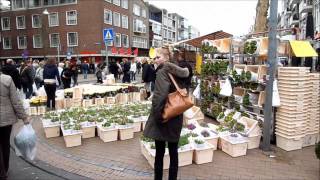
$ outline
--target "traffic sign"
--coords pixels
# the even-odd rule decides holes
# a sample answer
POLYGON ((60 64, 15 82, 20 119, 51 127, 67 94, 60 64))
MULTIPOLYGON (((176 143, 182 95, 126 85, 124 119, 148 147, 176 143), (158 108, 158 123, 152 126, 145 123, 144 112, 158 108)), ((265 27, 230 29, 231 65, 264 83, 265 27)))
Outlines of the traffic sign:
POLYGON ((103 37, 104 41, 112 41, 113 39, 113 29, 111 28, 107 28, 109 29, 104 29, 103 32, 103 37))

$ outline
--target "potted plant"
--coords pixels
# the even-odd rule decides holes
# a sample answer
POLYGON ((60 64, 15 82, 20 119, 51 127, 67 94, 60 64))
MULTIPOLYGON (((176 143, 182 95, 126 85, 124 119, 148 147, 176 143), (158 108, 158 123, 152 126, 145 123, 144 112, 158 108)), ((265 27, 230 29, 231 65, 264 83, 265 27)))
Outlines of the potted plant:
POLYGON ((241 135, 234 133, 233 134, 226 136, 219 137, 221 138, 222 151, 223 151, 233 157, 237 157, 241 156, 246 155, 247 150, 248 142, 247 138, 241 136, 241 135))
POLYGON ((192 164, 193 150, 192 146, 190 146, 188 137, 190 136, 186 135, 185 135, 180 137, 178 144, 179 166, 184 166, 192 164))
POLYGON ((195 145, 196 148, 200 149, 205 147, 205 142, 204 141, 199 139, 195 139, 194 141, 195 145))
POLYGON ((59 137, 60 135, 60 120, 59 116, 56 115, 52 113, 46 113, 43 120, 42 121, 43 126, 46 138, 59 137))
POLYGON ((62 131, 64 139, 67 148, 68 147, 72 147, 81 145, 81 135, 82 137, 81 125, 77 123, 73 124, 73 125, 69 123, 64 123, 62 126, 62 131))
POLYGON ((134 129, 133 125, 129 125, 129 121, 130 122, 127 117, 123 116, 121 117, 117 120, 119 132, 119 139, 121 140, 132 139, 134 136, 134 129))
POLYGON ((98 131, 100 135, 99 134, 100 139, 104 142, 108 142, 117 141, 118 139, 118 130, 114 125, 114 124, 109 121, 106 121, 98 125, 98 131))
POLYGON ((210 133, 210 131, 206 130, 202 130, 201 133, 201 135, 205 141, 213 146, 214 150, 216 150, 217 149, 218 139, 219 136, 216 134, 210 133))

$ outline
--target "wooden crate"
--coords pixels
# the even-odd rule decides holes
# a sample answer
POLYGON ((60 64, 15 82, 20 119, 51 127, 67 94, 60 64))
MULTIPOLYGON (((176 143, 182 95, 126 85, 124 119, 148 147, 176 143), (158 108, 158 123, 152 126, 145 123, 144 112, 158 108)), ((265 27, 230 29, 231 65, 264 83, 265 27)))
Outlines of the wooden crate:
POLYGON ((134 132, 140 132, 141 130, 142 122, 140 121, 136 122, 133 123, 134 132))
POLYGON ((82 105, 82 99, 73 99, 73 103, 72 107, 81 107, 82 105))
POLYGON ((44 130, 46 138, 59 137, 60 135, 60 125, 56 126, 48 127, 44 127, 44 130))
POLYGON ((286 151, 290 151, 302 149, 303 140, 302 136, 300 137, 295 137, 289 138, 285 136, 281 135, 280 134, 276 132, 276 141, 277 147, 278 147, 286 151))
POLYGON ((37 115, 44 115, 46 112, 47 107, 45 106, 38 106, 37 109, 38 113, 37 111, 37 115))
POLYGON ((63 99, 57 99, 56 97, 55 102, 55 108, 56 110, 60 110, 65 108, 65 100, 63 99))
POLYGON ((82 144, 81 141, 81 133, 77 133, 79 134, 65 135, 64 134, 64 139, 66 146, 67 147, 71 147, 80 146, 82 144))
POLYGON ((99 126, 98 126, 100 137, 100 139, 104 142, 110 142, 117 141, 118 139, 118 129, 112 128, 114 129, 106 129, 102 128, 99 126))
POLYGON ((205 148, 195 148, 195 150, 193 152, 193 162, 195 162, 197 164, 202 164, 209 163, 213 161, 213 157, 214 151, 213 147, 208 146, 205 148))
POLYGON ((220 139, 221 141, 222 151, 228 154, 233 157, 237 157, 246 155, 248 145, 248 141, 244 141, 237 143, 235 143, 229 140, 228 136, 224 137, 221 137, 220 139))
POLYGON ((261 134, 259 134, 254 136, 248 137, 248 149, 254 149, 259 148, 261 138, 261 134))
POLYGON ((105 102, 105 98, 95 98, 94 102, 95 100, 95 105, 100 106, 105 104, 104 100, 105 102))
POLYGON ((268 67, 265 65, 260 65, 259 68, 258 79, 260 80, 264 78, 266 75, 267 77, 268 71, 268 67))
POLYGON ((93 105, 93 99, 83 99, 82 104, 83 107, 86 108, 87 108, 93 105))
POLYGON ((179 148, 178 153, 178 157, 179 155, 178 160, 179 162, 178 163, 179 167, 190 165, 192 164, 193 156, 193 149, 181 150, 179 148))
POLYGON ((84 138, 90 138, 95 137, 95 132, 96 126, 92 126, 88 127, 82 127, 83 135, 82 133, 82 138, 86 139, 84 138))
POLYGON ((112 104, 116 104, 117 100, 116 97, 107 97, 106 100, 106 104, 111 105, 112 104))
POLYGON ((81 99, 82 97, 83 92, 83 88, 78 86, 74 87, 73 88, 73 98, 76 99, 81 99))
POLYGON ((119 140, 123 140, 132 139, 134 136, 134 128, 132 127, 129 127, 125 128, 119 128, 119 140))
POLYGON ((265 91, 261 91, 259 95, 258 102, 258 106, 261 107, 263 106, 265 102, 266 92, 265 91))

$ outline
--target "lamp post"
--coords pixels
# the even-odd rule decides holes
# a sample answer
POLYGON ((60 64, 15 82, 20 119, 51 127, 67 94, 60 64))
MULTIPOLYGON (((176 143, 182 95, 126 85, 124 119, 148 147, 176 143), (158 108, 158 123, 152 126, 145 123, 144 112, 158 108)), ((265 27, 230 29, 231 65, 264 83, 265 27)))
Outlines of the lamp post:
MULTIPOLYGON (((47 51, 46 48, 46 41, 45 32, 45 28, 46 28, 44 24, 44 17, 45 15, 49 15, 49 13, 47 9, 46 9, 42 12, 41 19, 41 23, 42 29, 41 27, 42 32, 41 30, 42 33, 41 38, 42 36, 43 47, 44 57, 44 61, 46 58, 47 51)), ((49 25, 49 21, 48 19, 48 23, 49 25)))

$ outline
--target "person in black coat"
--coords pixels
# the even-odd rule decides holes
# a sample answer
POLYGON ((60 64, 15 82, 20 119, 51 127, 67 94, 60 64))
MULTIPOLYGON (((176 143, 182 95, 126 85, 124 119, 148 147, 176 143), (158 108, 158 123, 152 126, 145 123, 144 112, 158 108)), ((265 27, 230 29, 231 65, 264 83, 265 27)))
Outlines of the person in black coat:
POLYGON ((182 83, 185 88, 189 91, 190 86, 191 88, 192 83, 191 83, 193 75, 193 72, 192 67, 186 60, 185 55, 185 51, 181 50, 183 51, 178 51, 177 58, 177 60, 179 67, 186 68, 188 68, 189 72, 189 76, 186 78, 182 78, 182 83))
POLYGON ((14 61, 11 59, 9 59, 5 62, 7 63, 2 69, 3 74, 5 74, 11 76, 16 87, 16 88, 20 90, 21 88, 21 80, 19 72, 14 64, 14 61))
POLYGON ((169 77, 168 73, 172 74, 179 85, 180 88, 185 88, 178 83, 181 82, 181 78, 185 78, 189 76, 188 68, 182 68, 172 63, 168 62, 169 58, 169 53, 168 49, 163 48, 159 48, 155 50, 157 55, 155 61, 158 66, 157 68, 154 94, 152 100, 152 107, 151 112, 147 121, 146 126, 144 132, 144 136, 155 140, 156 152, 154 167, 154 180, 162 180, 163 172, 163 159, 165 152, 166 142, 168 142, 169 153, 170 157, 169 178, 171 180, 177 179, 178 169, 178 144, 182 127, 183 121, 183 115, 181 114, 174 118, 170 119, 166 122, 163 122, 162 114, 169 94, 176 91, 175 87, 171 81, 169 77))
POLYGON ((34 74, 33 72, 32 61, 27 61, 21 66, 20 70, 21 82, 22 87, 27 99, 31 98, 31 97, 33 93, 34 74))
POLYGON ((145 84, 145 88, 147 93, 147 95, 146 99, 150 97, 152 89, 152 82, 153 84, 156 78, 156 73, 154 68, 153 65, 149 64, 148 63, 146 59, 144 59, 146 58, 142 59, 142 80, 145 84))
POLYGON ((118 67, 115 61, 114 60, 112 61, 111 62, 109 66, 109 72, 114 75, 115 79, 118 79, 118 74, 119 70, 118 72, 118 67))
POLYGON ((128 83, 132 82, 130 80, 130 69, 131 65, 127 58, 124 58, 123 61, 124 62, 123 67, 123 78, 122 82, 124 83, 128 83))
POLYGON ((72 76, 73 76, 72 71, 69 65, 69 62, 66 62, 66 64, 62 72, 61 73, 61 78, 64 90, 65 89, 70 88, 71 84, 71 80, 72 76))

